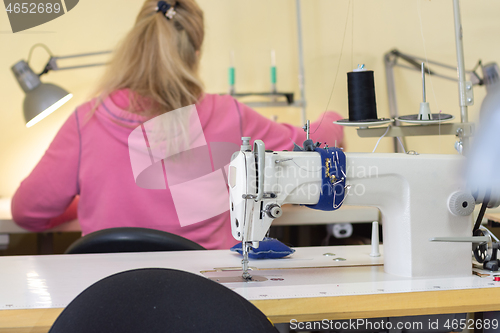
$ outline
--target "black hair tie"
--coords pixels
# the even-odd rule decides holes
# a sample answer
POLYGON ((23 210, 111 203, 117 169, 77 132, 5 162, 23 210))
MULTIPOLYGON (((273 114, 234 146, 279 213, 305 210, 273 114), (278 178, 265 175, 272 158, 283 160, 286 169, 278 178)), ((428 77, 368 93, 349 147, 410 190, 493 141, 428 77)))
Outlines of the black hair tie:
POLYGON ((176 14, 176 10, 178 3, 179 2, 175 2, 175 4, 173 6, 164 1, 158 1, 156 11, 159 12, 161 11, 165 17, 169 20, 173 18, 176 14))

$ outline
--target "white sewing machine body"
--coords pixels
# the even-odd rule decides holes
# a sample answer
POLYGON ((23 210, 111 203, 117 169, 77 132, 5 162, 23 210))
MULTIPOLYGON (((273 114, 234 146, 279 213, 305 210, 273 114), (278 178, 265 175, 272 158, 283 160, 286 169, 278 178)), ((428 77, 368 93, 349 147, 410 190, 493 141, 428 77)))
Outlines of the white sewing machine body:
MULTIPOLYGON (((474 207, 474 200, 466 190, 460 171, 464 158, 457 155, 424 155, 357 153, 347 153, 346 158, 346 182, 351 188, 347 191, 344 204, 374 206, 380 209, 383 223, 384 269, 388 274, 411 277, 450 276, 463 276, 471 274, 471 243, 457 242, 430 242, 433 237, 471 237, 472 219, 470 215, 474 207)), ((251 151, 236 152, 229 167, 230 209, 233 236, 244 243, 252 243, 255 248, 266 234, 273 220, 281 215, 279 210, 282 204, 316 204, 320 196, 322 164, 320 154, 316 152, 265 152, 264 164, 259 163, 259 154, 251 151), (259 182, 263 189, 259 194, 259 182)))
POLYGON ((244 194, 257 192, 257 169, 252 152, 240 152, 231 162, 229 170, 230 197, 231 203, 231 220, 233 237, 238 240, 243 240, 243 235, 246 235, 245 240, 254 242, 262 240, 265 236, 274 219, 262 211, 271 205, 294 204, 315 204, 320 197, 319 186, 321 178, 321 162, 319 154, 315 152, 274 152, 265 154, 265 172, 264 193, 274 193, 276 198, 264 197, 258 201, 243 199, 244 194), (239 223, 244 221, 253 221, 250 223, 239 223), (275 163, 284 159, 288 161, 275 163))

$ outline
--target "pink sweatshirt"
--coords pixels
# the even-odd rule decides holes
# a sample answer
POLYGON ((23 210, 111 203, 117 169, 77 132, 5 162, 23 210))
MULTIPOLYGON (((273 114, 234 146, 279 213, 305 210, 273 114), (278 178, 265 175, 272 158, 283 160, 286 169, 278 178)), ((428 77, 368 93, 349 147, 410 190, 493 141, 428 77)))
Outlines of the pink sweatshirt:
MULTIPOLYGON (((165 189, 147 189, 139 187, 134 178, 128 144, 128 138, 132 131, 148 119, 140 115, 128 112, 128 92, 122 90, 114 93, 99 105, 93 116, 89 117, 93 101, 84 104, 77 108, 61 128, 46 152, 29 176, 22 183, 12 199, 12 215, 17 224, 29 230, 37 232, 53 227, 63 219, 53 219, 64 213, 75 197, 79 194, 78 217, 83 235, 106 228, 121 227, 142 227, 163 230, 191 239, 208 249, 227 249, 238 242, 232 237, 228 210, 218 215, 200 222, 182 226, 175 209, 172 194, 169 187, 165 189)), ((216 142, 234 143, 237 148, 241 143, 241 136, 248 136, 265 141, 266 149, 279 150, 292 150, 292 141, 301 145, 306 135, 301 128, 273 122, 243 104, 235 101, 232 97, 206 94, 196 107, 201 126, 207 143, 216 142)), ((343 138, 343 128, 331 123, 341 118, 337 113, 325 112, 319 128, 310 138, 333 145, 335 140, 340 144, 343 138)), ((193 211, 197 209, 197 202, 188 202, 193 211)), ((312 132, 317 128, 318 123, 312 123, 312 132)))

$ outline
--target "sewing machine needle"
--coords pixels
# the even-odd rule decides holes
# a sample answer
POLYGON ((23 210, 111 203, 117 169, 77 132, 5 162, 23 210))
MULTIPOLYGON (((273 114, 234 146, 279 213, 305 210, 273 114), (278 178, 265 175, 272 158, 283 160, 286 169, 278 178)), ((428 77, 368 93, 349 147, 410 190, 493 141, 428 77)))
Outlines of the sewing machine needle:
POLYGON ((248 243, 247 245, 244 241, 242 245, 243 251, 243 258, 242 262, 243 268, 243 272, 242 276, 244 280, 248 281, 252 279, 252 277, 248 272, 248 243))

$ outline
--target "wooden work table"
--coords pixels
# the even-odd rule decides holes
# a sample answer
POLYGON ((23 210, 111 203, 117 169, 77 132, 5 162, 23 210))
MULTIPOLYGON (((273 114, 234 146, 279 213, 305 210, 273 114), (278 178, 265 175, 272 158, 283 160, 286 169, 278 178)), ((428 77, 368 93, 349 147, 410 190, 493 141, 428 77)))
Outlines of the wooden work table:
MULTIPOLYGON (((251 260, 252 274, 267 277, 268 281, 247 283, 243 282, 226 283, 226 285, 256 305, 275 323, 288 322, 292 319, 303 321, 330 319, 367 318, 429 314, 492 311, 500 311, 500 282, 494 282, 490 275, 481 277, 474 275, 460 277, 420 278, 400 277, 383 273, 382 257, 374 258, 369 256, 370 246, 343 246, 298 248, 290 258, 269 260, 251 260), (346 261, 335 261, 336 257, 346 261)), ((227 269, 231 267, 240 267, 241 256, 227 250, 205 251, 106 254, 0 257, 2 272, 0 276, 0 332, 46 332, 65 306, 82 291, 93 283, 111 274, 130 269, 148 267, 163 267, 183 270, 209 277, 239 276, 241 271, 227 269)))

